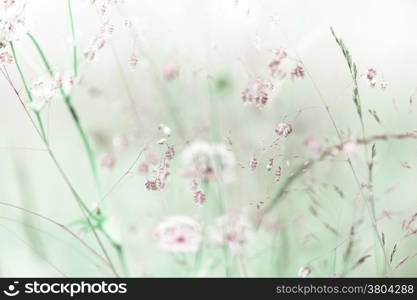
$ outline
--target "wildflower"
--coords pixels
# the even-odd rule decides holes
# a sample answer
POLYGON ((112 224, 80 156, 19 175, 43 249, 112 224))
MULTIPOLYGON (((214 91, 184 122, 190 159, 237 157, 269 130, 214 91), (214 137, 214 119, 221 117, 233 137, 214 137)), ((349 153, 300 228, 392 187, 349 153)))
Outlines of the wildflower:
POLYGON ((159 248, 164 251, 177 253, 180 252, 184 253, 191 252, 195 252, 199 249, 202 239, 202 232, 200 224, 192 218, 187 216, 172 216, 167 218, 158 224, 154 232, 154 235, 157 241, 159 248))
POLYGON ((54 76, 54 81, 56 88, 62 88, 66 94, 69 94, 74 85, 78 84, 80 80, 80 78, 73 75, 66 74, 62 75, 61 73, 55 71, 54 76))
POLYGON ((231 212, 219 217, 215 222, 215 225, 211 229, 210 233, 212 241, 217 245, 225 245, 229 247, 232 251, 239 251, 243 249, 245 245, 249 242, 253 234, 251 226, 243 214, 235 212, 231 212))
POLYGON ((257 166, 258 163, 256 157, 253 156, 250 161, 250 162, 249 166, 251 170, 255 170, 257 166))
POLYGON ((136 55, 134 54, 133 54, 129 57, 128 62, 129 64, 132 69, 136 68, 138 61, 138 59, 136 55))
POLYGON ((2 1, 3 3, 2 2, 3 9, 11 8, 9 7, 13 6, 16 2, 16 0, 4 0, 2 1))
POLYGON ((268 163, 266 167, 266 168, 268 172, 271 171, 271 170, 273 166, 274 159, 272 158, 271 158, 268 163))
POLYGON ((279 123, 275 130, 275 131, 278 136, 281 137, 281 136, 286 137, 292 133, 293 129, 291 124, 283 123, 279 123))
POLYGON ((241 92, 241 98, 244 103, 254 103, 257 107, 261 108, 261 107, 265 106, 269 98, 269 94, 268 93, 273 87, 272 83, 270 81, 266 81, 256 80, 252 85, 241 92))
POLYGON ((383 90, 385 90, 386 89, 388 84, 387 83, 386 81, 382 81, 380 84, 380 88, 383 90))
POLYGON ((231 182, 234 178, 234 171, 236 164, 235 155, 222 144, 212 144, 202 141, 196 141, 189 145, 183 152, 183 160, 186 167, 184 174, 186 176, 197 177, 211 180, 217 171, 220 177, 226 182, 231 182))
POLYGON ((274 77, 278 77, 278 76, 282 78, 286 76, 286 72, 282 65, 283 65, 283 63, 287 57, 287 52, 285 48, 280 47, 276 50, 275 51, 273 60, 268 64, 271 74, 274 77))
POLYGON ((280 179, 282 174, 282 170, 280 166, 279 165, 275 172, 275 180, 278 182, 280 179))
POLYGON ((169 82, 174 80, 175 79, 179 76, 179 70, 180 72, 179 66, 173 63, 168 63, 163 69, 162 73, 162 77, 165 81, 169 82))
POLYGON ((168 166, 158 166, 154 172, 155 174, 154 180, 150 180, 148 179, 145 183, 145 187, 150 191, 159 191, 165 188, 166 181, 170 173, 167 167, 168 166))
POLYGON ((13 58, 11 54, 9 52, 5 51, 1 53, 0 54, 0 63, 4 65, 8 65, 12 63, 13 62, 13 58))
POLYGON ((114 26, 108 20, 104 22, 103 23, 100 28, 99 33, 91 39, 89 44, 88 45, 84 50, 84 55, 85 59, 89 61, 93 61, 96 57, 98 51, 102 49, 105 46, 108 39, 113 33, 114 31, 114 26))
POLYGON ((371 87, 375 87, 377 82, 376 79, 377 73, 375 69, 371 68, 370 68, 367 70, 366 77, 371 87))
POLYGON ((93 61, 95 58, 98 51, 103 48, 106 42, 105 38, 101 35, 97 35, 99 36, 95 36, 90 42, 88 46, 84 51, 84 55, 85 59, 89 61, 93 61))
POLYGON ((36 111, 41 111, 45 106, 48 103, 57 96, 57 87, 55 81, 48 79, 40 78, 33 82, 31 88, 30 87, 32 98, 32 102, 28 103, 30 108, 36 111))
POLYGON ((173 145, 169 146, 168 146, 166 151, 165 154, 165 159, 170 160, 172 160, 174 158, 175 154, 175 149, 173 145))
POLYGON ((206 194, 204 192, 200 191, 196 191, 195 193, 194 191, 194 202, 197 204, 201 205, 205 202, 206 198, 206 194))
POLYGON ((159 189, 156 180, 148 180, 145 182, 145 186, 147 190, 152 191, 157 191, 159 189))
POLYGON ((104 36, 109 36, 113 34, 114 32, 114 25, 108 20, 107 20, 101 25, 100 29, 100 33, 104 36))
POLYGON ((299 64, 295 67, 294 67, 291 73, 291 77, 294 79, 295 78, 304 78, 305 74, 305 70, 303 66, 299 64))
POLYGON ((300 268, 298 272, 298 276, 305 278, 305 277, 309 276, 311 272, 311 268, 307 266, 300 268))
POLYGON ((191 189, 192 191, 196 191, 198 187, 198 184, 196 180, 194 178, 191 183, 191 189))
POLYGON ((103 168, 111 170, 114 166, 116 161, 115 160, 114 156, 110 154, 104 154, 101 158, 100 160, 100 164, 103 168))
POLYGON ((26 1, 20 0, 12 1, 8 0, 2 2, 2 6, 0 12, 0 48, 5 47, 9 42, 13 42, 17 40, 23 35, 27 32, 25 16, 25 11, 26 1))
POLYGON ((370 67, 367 71, 366 76, 369 81, 370 81, 376 78, 377 73, 375 69, 371 68, 370 67))

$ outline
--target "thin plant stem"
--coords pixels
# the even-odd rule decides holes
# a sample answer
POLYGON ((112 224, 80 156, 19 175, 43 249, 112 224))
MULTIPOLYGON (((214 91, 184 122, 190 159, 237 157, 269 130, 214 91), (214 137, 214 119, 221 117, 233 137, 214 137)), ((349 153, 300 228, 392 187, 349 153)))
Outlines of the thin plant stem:
MULTIPOLYGON (((356 64, 353 60, 349 50, 345 44, 344 44, 343 40, 337 37, 332 27, 330 27, 331 32, 341 50, 349 68, 350 75, 351 75, 354 87, 353 90, 353 98, 357 111, 360 121, 362 133, 362 138, 365 139, 365 128, 362 111, 362 102, 360 97, 359 88, 357 80, 357 68, 356 64)), ((364 198, 365 205, 367 209, 372 222, 375 226, 374 228, 377 238, 382 250, 384 257, 385 262, 383 271, 384 275, 386 273, 385 267, 390 265, 388 261, 388 258, 379 233, 376 222, 375 213, 375 206, 373 193, 372 178, 372 168, 371 163, 369 159, 368 150, 367 144, 364 144, 364 154, 368 172, 369 202, 364 198)), ((375 249, 375 255, 377 254, 376 247, 375 249)), ((362 189, 360 191, 363 195, 362 189)))
POLYGON ((111 260, 109 255, 97 233, 97 232, 88 215, 92 215, 85 203, 80 196, 74 187, 61 166, 46 139, 42 135, 38 128, 36 127, 35 123, 25 105, 19 93, 8 75, 7 70, 0 70, 12 88, 14 92, 18 98, 24 110, 31 122, 36 131, 39 135, 41 139, 44 143, 48 153, 53 162, 58 170, 64 181, 70 190, 78 205, 82 214, 88 225, 91 229, 101 249, 112 269, 115 275, 118 276, 118 274, 111 260))
MULTIPOLYGON (((15 48, 12 42, 10 42, 10 48, 11 48, 14 59, 14 61, 21 79, 23 83, 25 91, 30 102, 33 102, 33 98, 22 70, 16 53, 15 48)), ((41 120, 40 112, 38 111, 34 111, 40 130, 41 133, 43 138, 46 139, 46 134, 42 119, 41 120)))
MULTIPOLYGON (((65 93, 62 87, 60 87, 60 92, 68 109, 83 143, 89 162, 90 166, 95 182, 99 196, 100 200, 102 199, 102 190, 101 183, 99 178, 95 156, 93 151, 87 134, 83 127, 79 117, 74 107, 71 102, 71 96, 65 93)), ((103 234, 110 243, 118 255, 118 258, 124 270, 125 275, 127 275, 127 265, 123 253, 124 253, 123 248, 120 244, 116 245, 111 239, 109 235, 103 227, 99 226, 98 228, 103 234)), ((49 63, 44 52, 37 41, 32 34, 28 33, 28 36, 34 44, 39 53, 44 64, 51 78, 54 74, 50 64, 49 63)), ((72 9, 69 14, 70 14, 71 26, 73 33, 73 61, 74 75, 77 72, 76 49, 74 51, 75 41, 75 35, 73 25, 72 9)), ((97 214, 101 214, 101 210, 97 210, 97 214)), ((91 222, 87 215, 88 222, 91 222)), ((70 2, 68 7, 71 8, 70 2)))
MULTIPOLYGON (((320 156, 316 159, 312 159, 302 164, 294 171, 292 175, 286 178, 281 187, 269 203, 265 205, 260 215, 260 220, 261 219, 276 206, 287 192, 292 183, 297 179, 304 174, 306 170, 311 168, 317 163, 324 160, 332 155, 333 155, 334 151, 339 151, 343 150, 343 145, 348 141, 342 141, 342 142, 328 147, 321 152, 320 156)), ((365 138, 366 139, 361 138, 353 140, 356 144, 361 145, 369 144, 373 143, 377 141, 400 140, 411 139, 417 139, 417 133, 413 132, 404 132, 406 133, 386 134, 376 135, 365 138)))
POLYGON ((66 226, 65 225, 46 216, 40 214, 34 211, 26 209, 26 208, 18 206, 14 204, 0 201, 0 205, 1 205, 17 209, 27 214, 29 214, 44 220, 50 223, 55 225, 63 230, 80 242, 81 244, 93 254, 101 260, 105 265, 109 266, 109 265, 106 259, 102 256, 93 248, 82 239, 75 233, 66 226))
MULTIPOLYGON (((219 113, 217 109, 217 104, 213 94, 212 79, 208 73, 207 80, 207 85, 209 96, 208 101, 209 99, 211 121, 213 129, 212 141, 215 143, 219 141, 220 137, 220 124, 218 117, 219 113)), ((225 215, 225 207, 223 197, 222 187, 220 182, 221 180, 218 175, 221 173, 220 166, 220 162, 217 156, 214 158, 215 176, 215 184, 217 195, 217 202, 220 215, 225 215)), ((230 262, 231 258, 230 251, 227 245, 223 245, 223 254, 225 261, 225 269, 226 277, 231 277, 230 262)), ((222 226, 223 235, 225 235, 224 228, 222 226)))
MULTIPOLYGON (((100 204, 104 197, 100 181, 98 174, 97 167, 94 154, 92 150, 91 146, 85 131, 83 128, 74 108, 71 104, 69 96, 63 95, 66 99, 65 101, 67 105, 76 124, 77 129, 82 139, 90 162, 90 166, 94 177, 100 198, 99 202, 100 204)), ((72 47, 73 53, 72 58, 73 64, 73 72, 74 76, 78 76, 77 46, 76 41, 74 21, 72 10, 71 0, 68 0, 68 11, 70 23, 72 38, 72 47)), ((129 276, 128 268, 124 254, 123 246, 118 243, 114 242, 114 241, 100 223, 99 230, 104 234, 107 239, 112 245, 116 252, 124 274, 125 276, 129 276)), ((100 209, 98 205, 95 213, 100 214, 100 209)))
POLYGON ((78 71, 77 52, 77 48, 75 32, 74 21, 72 10, 72 7, 71 0, 68 0, 68 10, 70 23, 72 39, 72 52, 73 70, 74 76, 78 76, 78 71))
POLYGON ((126 262, 124 249, 122 245, 114 240, 102 226, 101 223, 99 227, 98 227, 109 242, 115 250, 119 260, 124 276, 129 276, 129 274, 128 267, 126 262))
MULTIPOLYGON (((86 152, 90 167, 91 171, 93 175, 96 186, 100 199, 102 195, 102 191, 101 184, 98 173, 97 166, 94 153, 90 142, 88 136, 74 107, 71 101, 71 96, 65 93, 62 87, 59 87, 60 93, 65 103, 80 136, 82 140, 84 148, 86 152)), ((35 46, 50 76, 53 77, 54 73, 47 59, 45 54, 40 45, 31 33, 26 33, 35 46)))

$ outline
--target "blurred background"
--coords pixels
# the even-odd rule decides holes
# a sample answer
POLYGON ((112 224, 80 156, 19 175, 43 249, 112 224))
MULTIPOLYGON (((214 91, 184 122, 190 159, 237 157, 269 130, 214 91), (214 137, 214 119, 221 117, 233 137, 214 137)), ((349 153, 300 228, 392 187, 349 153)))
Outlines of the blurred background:
MULTIPOLYGON (((123 246, 129 276, 232 276, 236 277, 297 276, 303 267, 314 277, 347 276, 416 276, 416 246, 414 216, 416 212, 416 142, 412 139, 376 141, 372 188, 367 187, 369 174, 362 144, 333 155, 307 169, 288 186, 283 185, 305 161, 317 158, 325 147, 341 143, 326 109, 326 104, 344 141, 362 138, 361 126, 353 100, 353 82, 343 54, 330 31, 330 26, 346 44, 358 69, 358 82, 366 136, 411 132, 417 128, 414 98, 417 41, 411 37, 417 28, 415 1, 239 1, 162 1, 95 1, 71 0, 79 73, 71 92, 72 102, 92 143, 105 196, 103 200, 98 196, 83 144, 63 100, 59 95, 48 101, 40 113, 46 125, 50 146, 77 191, 92 210, 99 202, 110 236, 123 246), (159 249, 154 230, 164 218, 177 215, 190 216, 203 226, 203 250, 196 253, 170 253, 159 249), (226 212, 237 212, 248 219, 248 237, 239 253, 214 245, 207 234, 217 218, 226 212), (209 145, 218 145, 226 155, 211 161, 217 173, 230 171, 228 178, 196 180, 207 198, 202 206, 195 204, 191 187, 193 176, 187 175, 193 151, 212 151, 209 145), (163 158, 166 147, 157 143, 161 138, 175 147, 175 156, 170 165, 166 186, 161 191, 149 191, 144 184, 153 176, 143 168, 150 160, 163 158), (241 93, 257 80, 267 80, 273 84, 267 104, 261 108, 243 103, 241 93), (304 76, 273 77, 269 66, 280 46, 286 49, 289 69, 298 64, 304 69, 304 76), (256 220, 283 187, 287 191, 277 206, 266 215, 259 229, 256 220), (293 133, 275 143, 277 126, 282 123, 291 124, 293 133), (105 40, 92 61, 85 55, 98 36, 105 40), (369 197, 374 199, 377 234, 372 226, 369 197), (376 87, 367 78, 370 69, 376 70, 376 87), (358 179, 353 174, 344 152, 348 152, 358 179), (266 166, 273 156, 275 168, 269 173, 266 166), (258 163, 258 168, 250 169, 254 156, 258 163), (281 179, 276 181, 278 165, 281 169, 281 179)), ((93 253, 59 226, 37 216, 5 204, 13 204, 52 219, 67 227, 97 251, 101 251, 93 235, 81 221, 82 215, 73 195, 52 161, 26 113, 6 79, 0 80, 2 108, 0 112, 0 187, 1 191, 0 236, 2 241, 1 276, 115 276, 93 253)), ((55 73, 72 74, 72 38, 67 1, 28 0, 26 7, 27 30, 37 38, 55 73)), ((30 38, 24 35, 13 43, 25 76, 30 83, 49 76, 30 38)), ((14 84, 24 98, 23 84, 13 63, 5 66, 14 84)), ((117 270, 121 269, 116 253, 109 242, 103 241, 117 270)))

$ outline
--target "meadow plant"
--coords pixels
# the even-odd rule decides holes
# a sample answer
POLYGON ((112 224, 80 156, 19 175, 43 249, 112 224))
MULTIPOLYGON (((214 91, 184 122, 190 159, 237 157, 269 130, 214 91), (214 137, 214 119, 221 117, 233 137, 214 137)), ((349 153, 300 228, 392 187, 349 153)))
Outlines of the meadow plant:
MULTIPOLYGON (((40 147, 7 147, 13 157, 16 189, 22 203, 14 201, 12 192, 5 192, 0 204, 6 211, 0 218, 2 228, 9 230, 12 221, 18 237, 25 241, 31 260, 39 262, 32 270, 43 275, 84 276, 279 277, 415 276, 415 236, 417 232, 417 217, 413 184, 415 161, 404 145, 415 145, 417 132, 408 116, 413 114, 414 93, 400 106, 395 99, 383 102, 396 84, 387 83, 383 66, 371 66, 348 31, 326 26, 322 32, 328 54, 320 56, 319 66, 293 43, 278 18, 262 17, 263 31, 271 30, 271 35, 255 32, 255 43, 245 35, 246 50, 232 54, 226 51, 228 38, 212 37, 209 33, 201 48, 188 39, 183 43, 173 27, 162 35, 151 19, 148 29, 134 15, 141 5, 132 1, 100 0, 58 0, 68 30, 61 33, 69 42, 49 47, 48 36, 28 21, 27 15, 37 7, 32 1, 6 0, 0 3, 0 66, 3 77, 5 105, 19 104, 19 114, 13 110, 13 118, 30 125, 15 134, 40 147), (22 152, 29 152, 34 158, 26 161, 22 152), (340 74, 329 77, 326 67, 340 74)), ((251 6, 235 1, 228 9, 235 18, 254 26, 251 6)), ((26 275, 11 272, 5 267, 5 274, 26 275)), ((146 21, 146 13, 140 15, 146 21)))

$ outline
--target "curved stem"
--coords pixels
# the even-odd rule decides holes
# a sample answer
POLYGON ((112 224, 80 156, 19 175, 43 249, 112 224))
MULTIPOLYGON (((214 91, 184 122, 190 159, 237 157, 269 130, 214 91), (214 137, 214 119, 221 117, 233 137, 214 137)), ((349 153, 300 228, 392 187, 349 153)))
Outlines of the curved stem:
MULTIPOLYGON (((23 83, 25 91, 30 102, 33 102, 33 98, 31 93, 24 75, 20 66, 14 46, 12 42, 10 42, 10 45, 14 59, 14 61, 21 79, 23 83)), ((36 111, 35 110, 35 115, 40 128, 41 134, 44 140, 47 141, 47 138, 45 130, 40 114, 40 112, 36 111)))
MULTIPOLYGON (((71 96, 65 93, 62 87, 60 87, 60 93, 68 109, 83 143, 89 162, 90 168, 94 178, 96 186, 100 199, 102 198, 102 190, 97 168, 95 157, 92 147, 87 134, 83 127, 81 122, 75 109, 71 102, 71 96)), ((116 252, 121 265, 126 275, 128 274, 127 269, 126 260, 125 260, 123 247, 119 244, 114 242, 104 228, 100 226, 97 228, 103 233, 106 238, 110 243, 116 252)), ((47 59, 45 54, 37 41, 32 34, 28 33, 28 36, 34 44, 39 53, 44 64, 51 78, 54 74, 54 73, 47 59)), ((76 60, 73 62, 73 66, 76 68, 77 63, 76 60)), ((100 214, 100 211, 97 211, 97 214, 100 214)), ((72 19, 72 11, 71 15, 70 19, 72 19)), ((74 58, 73 59, 76 59, 76 53, 74 58)), ((71 22, 71 23, 73 27, 73 22, 71 22)), ((74 69, 74 73, 77 71, 74 69)), ((87 218, 88 222, 89 220, 88 216, 87 218)))
MULTIPOLYGON (((36 126, 29 112, 24 104, 22 99, 7 73, 2 70, 3 74, 15 93, 28 117, 32 123, 36 131, 39 135, 44 143, 48 153, 53 162, 64 180, 66 184, 69 188, 79 207, 82 214, 92 231, 101 249, 113 271, 116 276, 119 276, 113 265, 109 255, 97 233, 95 227, 92 223, 89 217, 91 213, 86 205, 70 181, 54 154, 46 140, 42 136, 41 132, 39 130, 36 126)), ((92 216, 95 218, 95 215, 92 216)))
MULTIPOLYGON (((78 132, 82 140, 84 148, 86 152, 88 159, 91 171, 93 175, 96 187, 100 198, 101 198, 102 194, 101 182, 98 173, 97 166, 94 153, 90 142, 87 134, 83 127, 81 122, 75 109, 71 102, 71 97, 65 93, 62 87, 59 87, 60 93, 75 124, 78 132)), ((30 38, 38 52, 50 76, 53 77, 54 73, 48 61, 44 52, 37 41, 31 33, 27 33, 28 37, 30 38)))
MULTIPOLYGON (((268 213, 282 200, 283 196, 288 192, 288 188, 291 186, 294 181, 304 174, 306 170, 310 168, 317 163, 324 160, 333 154, 335 150, 342 151, 345 143, 352 140, 347 140, 337 144, 325 148, 318 158, 314 159, 311 159, 305 163, 300 165, 293 173, 293 174, 286 179, 280 188, 270 202, 266 205, 264 207, 261 213, 260 218, 258 222, 258 226, 261 224, 262 220, 265 216, 268 213)), ((352 141, 359 145, 366 145, 378 141, 396 140, 411 139, 417 139, 417 132, 405 132, 403 133, 374 135, 367 138, 359 138, 352 141)))
POLYGON ((126 262, 124 250, 121 244, 115 241, 103 227, 101 223, 98 227, 98 228, 103 234, 115 250, 117 254, 123 273, 125 276, 129 276, 129 274, 128 267, 126 262))

